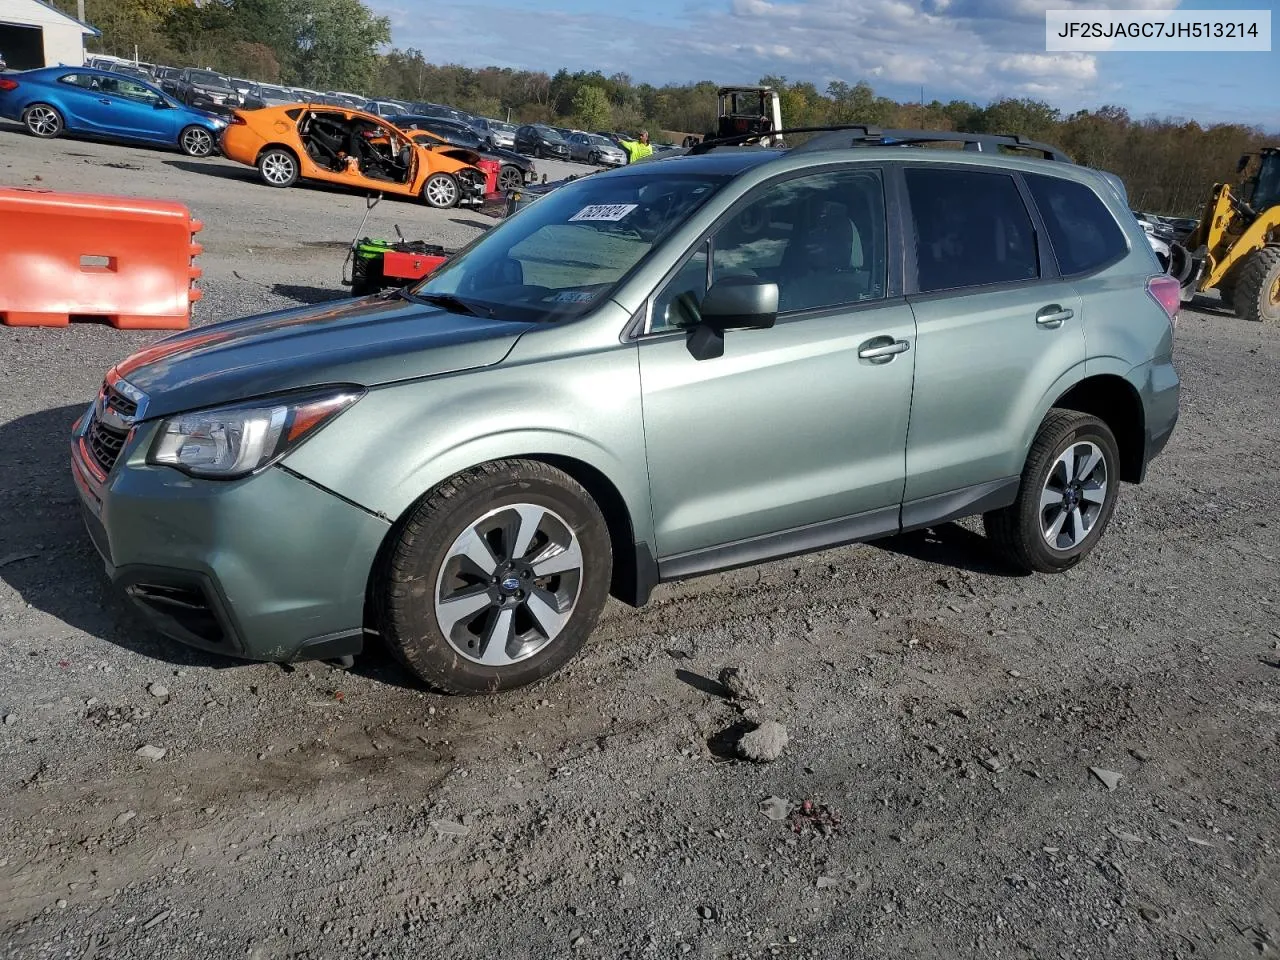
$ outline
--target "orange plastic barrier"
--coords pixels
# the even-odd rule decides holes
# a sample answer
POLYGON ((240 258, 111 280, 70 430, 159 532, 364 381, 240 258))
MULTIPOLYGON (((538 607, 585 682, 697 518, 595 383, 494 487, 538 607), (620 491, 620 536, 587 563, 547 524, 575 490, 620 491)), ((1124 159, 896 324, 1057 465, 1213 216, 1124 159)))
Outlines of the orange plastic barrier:
POLYGON ((202 296, 194 283, 203 273, 193 261, 203 250, 193 237, 203 226, 178 202, 63 193, 19 188, 0 188, 0 323, 16 326, 66 326, 73 316, 108 320, 114 327, 134 329, 183 329, 189 326, 191 305, 202 296))

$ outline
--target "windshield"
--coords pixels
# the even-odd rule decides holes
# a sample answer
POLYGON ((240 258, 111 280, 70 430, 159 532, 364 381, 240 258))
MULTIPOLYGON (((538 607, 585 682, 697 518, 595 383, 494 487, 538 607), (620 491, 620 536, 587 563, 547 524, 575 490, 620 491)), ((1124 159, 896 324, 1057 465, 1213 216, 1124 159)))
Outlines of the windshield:
POLYGON ((212 87, 225 88, 229 89, 231 84, 223 77, 215 73, 197 71, 190 74, 191 82, 212 87))
POLYGON ((262 86, 257 89, 259 96, 268 97, 278 99, 291 99, 294 95, 289 91, 280 87, 262 86))
POLYGON ((606 300, 618 283, 674 230, 728 181, 727 177, 653 172, 642 176, 595 175, 554 190, 489 232, 438 270, 412 291, 417 297, 448 296, 460 298, 478 313, 519 321, 567 320, 585 313, 606 300))
POLYGON ((594 145, 610 148, 616 148, 616 146, 613 142, 602 136, 598 135, 591 135, 586 138, 594 145))
POLYGON ((513 124, 497 121, 488 121, 488 126, 492 129, 506 133, 514 133, 516 128, 513 124))
POLYGON ((559 132, 551 128, 543 126, 536 126, 535 129, 546 139, 550 141, 562 141, 563 139, 559 132))

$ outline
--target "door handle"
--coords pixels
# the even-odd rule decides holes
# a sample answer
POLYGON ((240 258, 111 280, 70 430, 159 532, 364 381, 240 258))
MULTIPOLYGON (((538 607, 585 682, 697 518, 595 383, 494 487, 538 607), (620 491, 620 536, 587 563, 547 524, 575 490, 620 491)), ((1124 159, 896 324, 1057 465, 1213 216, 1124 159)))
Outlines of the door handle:
POLYGON ((1041 308, 1036 315, 1036 323, 1041 326, 1052 329, 1058 328, 1066 321, 1073 318, 1075 312, 1068 308, 1064 308, 1057 304, 1052 304, 1041 308))
POLYGON ((98 98, 98 103, 105 105, 110 105, 112 101, 107 98, 98 98))
POLYGON ((866 342, 859 348, 858 357, 873 363, 881 364, 889 362, 897 355, 907 351, 910 347, 909 342, 904 340, 893 340, 888 337, 878 337, 866 342))

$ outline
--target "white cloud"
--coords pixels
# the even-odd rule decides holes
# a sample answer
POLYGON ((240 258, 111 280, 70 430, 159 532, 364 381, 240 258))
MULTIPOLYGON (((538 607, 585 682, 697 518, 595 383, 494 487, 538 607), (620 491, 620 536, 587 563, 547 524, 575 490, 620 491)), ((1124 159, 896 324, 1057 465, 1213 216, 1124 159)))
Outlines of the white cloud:
MULTIPOLYGON (((480 66, 492 64, 553 72, 557 69, 619 71, 658 85, 709 79, 724 84, 751 82, 766 74, 784 74, 791 80, 868 80, 888 95, 913 96, 923 84, 927 98, 985 100, 1005 96, 1030 96, 1067 108, 1126 99, 1115 87, 1112 54, 1049 53, 1044 50, 1044 10, 1054 8, 1175 8, 1179 0, 687 0, 683 7, 658 0, 612 0, 606 13, 584 13, 528 8, 532 0, 480 0, 479 4, 432 4, 427 12, 424 0, 368 0, 392 18, 395 44, 420 48, 429 60, 480 66)), ((1134 111, 1181 109, 1158 99, 1162 84, 1156 84, 1134 111)))

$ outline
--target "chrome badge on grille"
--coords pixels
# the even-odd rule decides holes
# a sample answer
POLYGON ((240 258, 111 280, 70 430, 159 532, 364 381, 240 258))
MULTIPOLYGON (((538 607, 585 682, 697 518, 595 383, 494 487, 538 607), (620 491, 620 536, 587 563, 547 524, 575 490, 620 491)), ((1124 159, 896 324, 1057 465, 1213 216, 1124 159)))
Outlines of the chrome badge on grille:
POLYGON ((122 378, 112 374, 107 379, 100 391, 96 407, 96 418, 104 425, 116 431, 127 431, 136 422, 144 416, 147 399, 145 394, 122 378))

